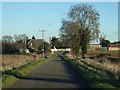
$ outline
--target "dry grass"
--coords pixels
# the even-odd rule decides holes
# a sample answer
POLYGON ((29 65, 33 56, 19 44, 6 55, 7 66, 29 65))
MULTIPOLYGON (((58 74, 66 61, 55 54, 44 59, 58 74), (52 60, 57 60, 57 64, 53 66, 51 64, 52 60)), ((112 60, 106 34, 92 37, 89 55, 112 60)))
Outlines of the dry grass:
POLYGON ((119 58, 119 54, 120 50, 116 51, 118 50, 111 51, 103 50, 99 50, 95 51, 97 50, 90 51, 89 49, 87 56, 95 56, 101 54, 108 54, 109 56, 107 57, 110 57, 119 58))
POLYGON ((120 61, 119 63, 113 63, 107 60, 104 60, 106 61, 101 63, 95 60, 88 59, 86 60, 81 60, 87 64, 87 65, 92 66, 97 69, 99 69, 106 70, 110 72, 116 76, 118 76, 120 73, 120 67, 119 69, 120 65, 120 61))
MULTIPOLYGON (((120 65, 120 61, 115 63, 116 62, 112 62, 106 58, 102 58, 104 62, 99 62, 98 60, 94 60, 87 58, 86 60, 84 59, 80 59, 81 61, 88 65, 97 69, 99 69, 111 72, 113 74, 118 77, 120 77, 119 74, 120 76, 120 67, 119 69, 120 65)), ((71 59, 73 59, 72 53, 71 55, 70 53, 66 55, 71 59)))
POLYGON ((32 54, 28 54, 30 55, 0 55, 1 58, 2 56, 2 60, 1 59, 0 61, 2 61, 2 69, 1 67, 0 70, 5 71, 5 70, 9 70, 16 67, 19 67, 30 62, 34 60, 38 60, 43 57, 41 56, 43 55, 38 54, 40 55, 32 54))

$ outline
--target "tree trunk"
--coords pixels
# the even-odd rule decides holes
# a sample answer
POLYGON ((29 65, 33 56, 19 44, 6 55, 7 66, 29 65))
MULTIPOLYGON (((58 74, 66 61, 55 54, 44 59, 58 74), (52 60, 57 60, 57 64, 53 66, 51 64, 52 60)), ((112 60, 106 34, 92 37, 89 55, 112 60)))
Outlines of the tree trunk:
POLYGON ((84 44, 82 47, 82 58, 86 58, 87 48, 88 47, 84 44))
POLYGON ((85 58, 86 54, 85 52, 82 52, 82 58, 85 58))

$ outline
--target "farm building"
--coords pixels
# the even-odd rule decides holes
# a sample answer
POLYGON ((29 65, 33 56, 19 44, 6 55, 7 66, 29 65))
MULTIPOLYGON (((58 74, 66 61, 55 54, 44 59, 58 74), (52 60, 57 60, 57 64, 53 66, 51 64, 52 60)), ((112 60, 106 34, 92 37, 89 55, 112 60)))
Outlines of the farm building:
POLYGON ((109 50, 120 50, 120 41, 118 42, 114 42, 109 44, 109 50))

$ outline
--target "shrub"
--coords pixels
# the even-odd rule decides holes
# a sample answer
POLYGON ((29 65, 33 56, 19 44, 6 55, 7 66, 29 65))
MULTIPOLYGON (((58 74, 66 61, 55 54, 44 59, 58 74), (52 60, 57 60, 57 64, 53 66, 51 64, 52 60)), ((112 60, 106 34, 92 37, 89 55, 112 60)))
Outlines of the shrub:
POLYGON ((19 53, 19 51, 15 46, 13 43, 2 43, 2 54, 12 54, 19 53))

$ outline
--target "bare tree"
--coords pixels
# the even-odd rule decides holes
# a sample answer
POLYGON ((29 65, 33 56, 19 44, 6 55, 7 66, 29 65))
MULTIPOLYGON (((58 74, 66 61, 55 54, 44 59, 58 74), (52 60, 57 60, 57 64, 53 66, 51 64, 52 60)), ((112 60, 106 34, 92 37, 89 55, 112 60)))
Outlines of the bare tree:
POLYGON ((76 5, 70 8, 70 10, 68 14, 68 18, 67 20, 63 19, 62 21, 62 25, 60 30, 61 32, 61 36, 65 36, 68 38, 66 38, 70 45, 74 52, 75 51, 76 53, 80 53, 79 52, 80 47, 82 52, 82 57, 84 58, 87 52, 87 47, 90 41, 93 40, 97 39, 99 36, 100 31, 99 30, 99 14, 97 10, 93 8, 93 6, 86 4, 79 4, 77 5, 76 5))
POLYGON ((14 35, 14 36, 16 47, 17 48, 20 50, 21 49, 24 54, 26 48, 27 47, 26 42, 28 38, 28 36, 24 34, 20 34, 18 35, 14 35))
POLYGON ((13 43, 13 39, 12 36, 6 35, 2 37, 2 43, 13 43))
POLYGON ((25 42, 25 41, 28 37, 28 36, 24 34, 19 34, 21 35, 14 35, 14 38, 16 42, 25 42))

